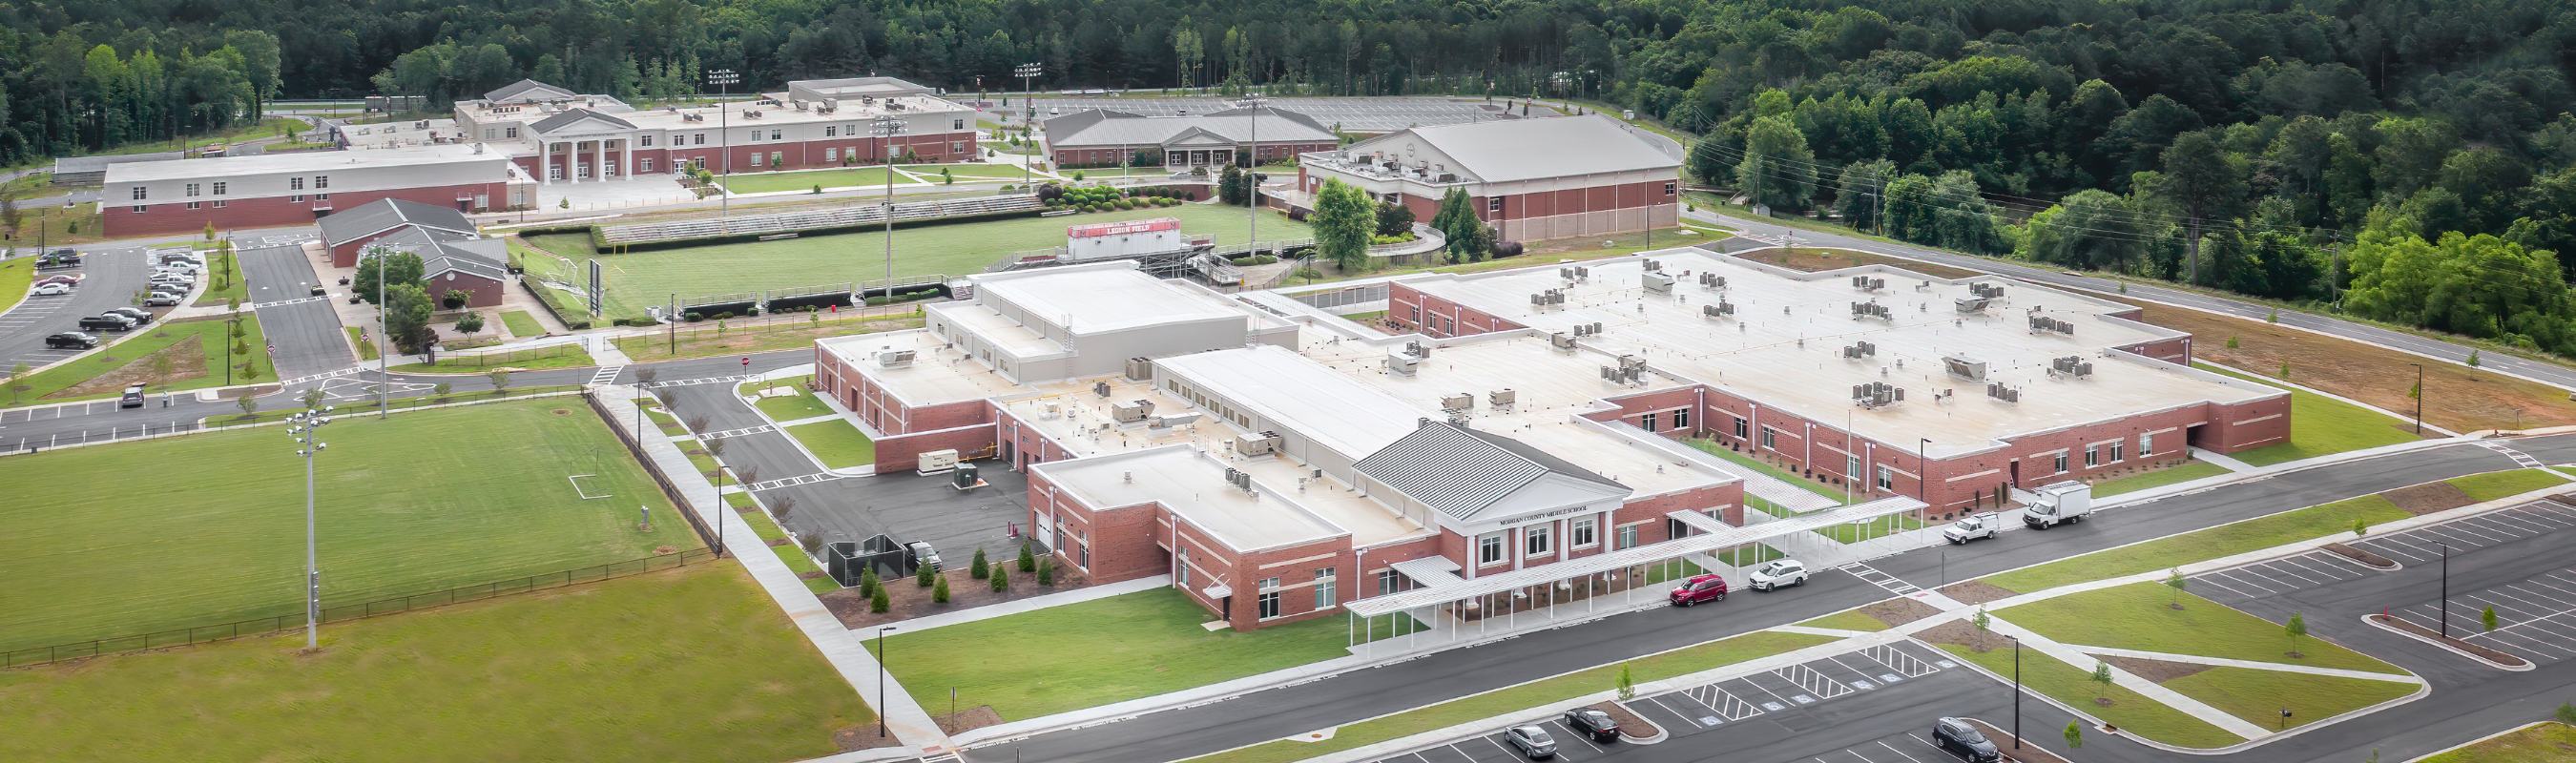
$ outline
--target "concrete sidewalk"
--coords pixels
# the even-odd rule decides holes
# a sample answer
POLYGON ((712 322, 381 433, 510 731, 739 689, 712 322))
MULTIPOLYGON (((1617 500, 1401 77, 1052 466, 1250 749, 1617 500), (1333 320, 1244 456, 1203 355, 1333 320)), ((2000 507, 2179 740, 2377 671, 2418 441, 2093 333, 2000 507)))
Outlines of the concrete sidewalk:
MULTIPOLYGON (((2202 702, 2114 666, 2110 670, 2115 685, 2131 690, 2149 699, 2187 713, 2200 720, 2247 739, 2257 739, 2267 736, 2272 732, 2202 702)), ((2047 638, 1998 617, 1989 618, 1989 630, 2016 638, 2027 648, 2089 673, 2098 665, 2106 663, 2065 644, 2047 638)))
MULTIPOLYGON (((756 543, 737 547, 750 553, 733 554, 861 697, 873 707, 882 692, 886 706, 874 709, 884 717, 891 734, 909 750, 903 757, 938 755, 953 751, 955 745, 905 689, 888 677, 880 687, 881 668, 860 634, 843 627, 783 561, 756 543)), ((711 523, 723 523, 727 537, 757 538, 750 525, 726 506, 713 485, 693 476, 697 472, 680 449, 666 438, 638 434, 646 454, 665 474, 680 475, 672 480, 701 517, 711 523)), ((632 401, 639 393, 630 386, 602 386, 593 388, 615 422, 631 422, 639 416, 632 401)), ((847 760, 880 760, 873 751, 847 760)))

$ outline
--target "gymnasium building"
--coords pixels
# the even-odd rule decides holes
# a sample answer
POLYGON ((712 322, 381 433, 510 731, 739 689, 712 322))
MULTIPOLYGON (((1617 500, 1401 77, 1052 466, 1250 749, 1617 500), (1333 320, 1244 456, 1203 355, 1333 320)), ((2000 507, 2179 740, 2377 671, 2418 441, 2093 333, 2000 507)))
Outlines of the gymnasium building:
POLYGON ((1297 190, 1315 194, 1329 178, 1359 187, 1378 200, 1407 205, 1421 221, 1434 217, 1440 200, 1453 189, 1465 189, 1478 216, 1498 230, 1500 240, 1524 241, 1633 231, 1677 225, 1680 206, 1679 170, 1683 159, 1636 135, 1637 128, 1606 116, 1596 115, 1488 121, 1404 129, 1341 147, 1301 155, 1297 190))

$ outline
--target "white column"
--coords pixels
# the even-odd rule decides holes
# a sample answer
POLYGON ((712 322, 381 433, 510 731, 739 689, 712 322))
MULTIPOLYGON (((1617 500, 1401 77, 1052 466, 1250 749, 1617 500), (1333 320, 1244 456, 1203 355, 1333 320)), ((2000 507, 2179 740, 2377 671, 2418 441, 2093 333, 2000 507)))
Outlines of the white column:
POLYGON ((551 142, 539 139, 541 163, 539 176, 542 185, 550 185, 552 180, 551 163, 551 142))
POLYGON ((595 141, 592 167, 594 177, 604 182, 607 177, 605 173, 605 147, 608 139, 604 135, 595 141))

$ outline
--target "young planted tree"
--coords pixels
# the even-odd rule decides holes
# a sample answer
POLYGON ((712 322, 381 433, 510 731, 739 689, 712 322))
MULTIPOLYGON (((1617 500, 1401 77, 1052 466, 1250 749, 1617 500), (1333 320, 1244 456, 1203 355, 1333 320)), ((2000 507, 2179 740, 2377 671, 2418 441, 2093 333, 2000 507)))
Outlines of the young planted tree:
POLYGON ((1053 558, 1050 556, 1039 564, 1037 568, 1036 579, 1037 584, 1042 587, 1051 587, 1053 583, 1053 570, 1055 566, 1053 558))
POLYGON ((934 584, 934 580, 938 576, 930 565, 921 565, 918 569, 916 575, 916 583, 918 587, 929 587, 934 584))
POLYGON ((1019 550, 1017 565, 1020 572, 1027 573, 1034 572, 1036 568, 1036 561, 1031 542, 1024 538, 1019 550))
POLYGON ((978 548, 973 557, 970 567, 970 576, 974 579, 985 579, 989 577, 991 571, 984 550, 978 548))
MULTIPOLYGON (((768 503, 769 511, 776 520, 783 522, 787 520, 796 506, 796 500, 791 496, 782 496, 768 503)), ((737 478, 744 484, 753 484, 757 482, 757 469, 753 467, 744 467, 736 471, 737 478)))
POLYGON ((932 600, 936 603, 948 603, 950 599, 950 590, 945 576, 939 576, 934 582, 932 590, 932 600))
POLYGON ((1981 608, 1971 618, 1972 625, 1980 631, 1990 631, 1991 617, 1985 609, 1981 608))
POLYGON ((996 567, 992 571, 990 586, 992 591, 997 592, 1007 591, 1009 573, 1007 569, 996 567))
POLYGON ((511 383, 511 372, 504 370, 494 370, 484 374, 494 386, 496 396, 504 394, 511 383))
POLYGON ((2307 635, 2308 631, 2301 612, 2294 610, 2293 614, 2286 622, 2284 630, 2291 643, 2292 649, 2288 654, 2295 657, 2300 655, 2297 649, 2300 639, 2307 635))
POLYGON ((2369 525, 2366 519, 2356 518, 2353 525, 2352 530, 2357 537, 2365 536, 2369 529, 2369 525))
MULTIPOLYGON (((485 320, 479 313, 469 311, 460 316, 454 325, 457 332, 468 337, 482 330, 485 326, 485 320)), ((462 293, 452 291, 451 294, 462 293)))
POLYGON ((438 402, 443 403, 447 402, 452 387, 451 383, 441 382, 434 386, 432 391, 438 402))
POLYGON ((889 594, 884 588, 880 587, 874 594, 870 601, 870 608, 872 613, 884 613, 889 611, 891 605, 889 594))
POLYGON ((880 586, 880 582, 874 572, 874 568, 871 566, 863 571, 859 587, 862 596, 874 596, 880 586))
POLYGON ((2064 739, 2070 749, 2080 749, 2084 745, 2080 721, 2070 721, 2064 732, 2064 739))
POLYGON ((5 379, 10 386, 13 404, 19 401, 20 394, 28 387, 15 383, 20 379, 26 377, 32 368, 28 363, 20 362, 13 365, 6 374, 5 379))
POLYGON ((2097 662, 2096 667, 2088 679, 2099 686, 2097 699, 2107 699, 2107 695, 2114 681, 2110 665, 2106 662, 2097 662))
POLYGON ((1636 694, 1635 683, 1631 663, 1623 662, 1620 670, 1616 677, 1614 685, 1618 697, 1623 702, 1632 700, 1636 694))
POLYGON ((821 552, 826 543, 825 536, 818 532, 804 535, 799 537, 799 546, 810 556, 821 552))
POLYGON ((2481 612, 2481 619, 2482 629, 2487 632, 2493 632, 2498 626, 2498 617, 2494 606, 2488 606, 2481 612))
POLYGON ((246 390, 237 400, 237 405, 243 412, 244 418, 254 418, 257 411, 260 406, 258 399, 246 390))
POLYGON ((2179 567, 2174 567, 2169 572, 2169 576, 2163 583, 2173 590, 2172 600, 2169 606, 2175 609, 2182 609, 2179 599, 2186 587, 2188 581, 2179 571, 2179 567))
POLYGON ((305 390, 299 397, 299 401, 307 411, 320 409, 325 398, 324 392, 317 388, 305 390))

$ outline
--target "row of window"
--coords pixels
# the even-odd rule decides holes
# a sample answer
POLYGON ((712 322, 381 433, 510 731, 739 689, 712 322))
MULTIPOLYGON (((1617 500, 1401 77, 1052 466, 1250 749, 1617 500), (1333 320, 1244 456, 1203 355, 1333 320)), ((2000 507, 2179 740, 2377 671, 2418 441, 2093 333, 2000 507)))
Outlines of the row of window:
MULTIPOLYGON (((1553 524, 1539 524, 1522 528, 1523 559, 1550 556, 1556 552, 1553 524)), ((1507 561, 1505 550, 1506 531, 1479 536, 1477 562, 1479 567, 1500 564, 1507 561)), ((1597 543, 1597 517, 1583 517, 1568 521, 1569 549, 1580 549, 1592 547, 1597 543)), ((1633 543, 1633 527, 1621 528, 1624 540, 1633 543)))
MULTIPOLYGON (((201 197, 201 191, 210 186, 212 196, 225 196, 228 192, 228 181, 215 181, 208 183, 185 183, 184 188, 184 197, 201 197)), ((131 200, 142 201, 149 199, 149 187, 137 185, 130 189, 131 200)), ((311 178, 314 190, 329 188, 329 179, 327 175, 316 175, 311 178)), ((301 190, 305 189, 306 177, 289 177, 289 190, 301 190)))
MULTIPOLYGON (((2084 446, 2083 452, 2084 465, 2087 469, 2125 461, 2125 441, 2116 440, 2084 446)), ((1758 443, 1759 448, 1776 450, 1776 433, 1772 427, 1762 426, 1758 443)), ((1893 473, 1891 467, 1881 465, 1877 470, 1876 480, 1880 489, 1893 489, 1893 473)), ((2052 466, 2055 473, 2069 472, 2069 453, 2060 450, 2052 456, 2052 466)), ((2139 456, 2144 457, 2154 454, 2154 433, 2146 433, 2139 436, 2139 456)), ((1731 417, 1733 421, 1733 435, 1740 440, 1747 437, 1748 421, 1741 417, 1731 417)), ((1861 467, 1857 456, 1847 456, 1846 476, 1860 473, 1861 467)), ((1647 414, 1645 429, 1654 431, 1653 414, 1647 414)), ((1677 418, 1675 426, 1680 428, 1683 420, 1677 418)), ((1678 417, 1683 412, 1675 412, 1678 417)))
MULTIPOLYGON (((147 213, 151 205, 131 205, 129 210, 133 213, 147 213)), ((194 210, 204 208, 205 202, 190 201, 185 203, 185 209, 194 210)), ((330 198, 330 194, 315 194, 311 197, 315 203, 327 203, 330 198)), ((218 209, 228 208, 228 200, 216 200, 211 202, 211 208, 218 209)), ((306 200, 305 195, 291 195, 286 198, 289 203, 300 203, 306 200)))

